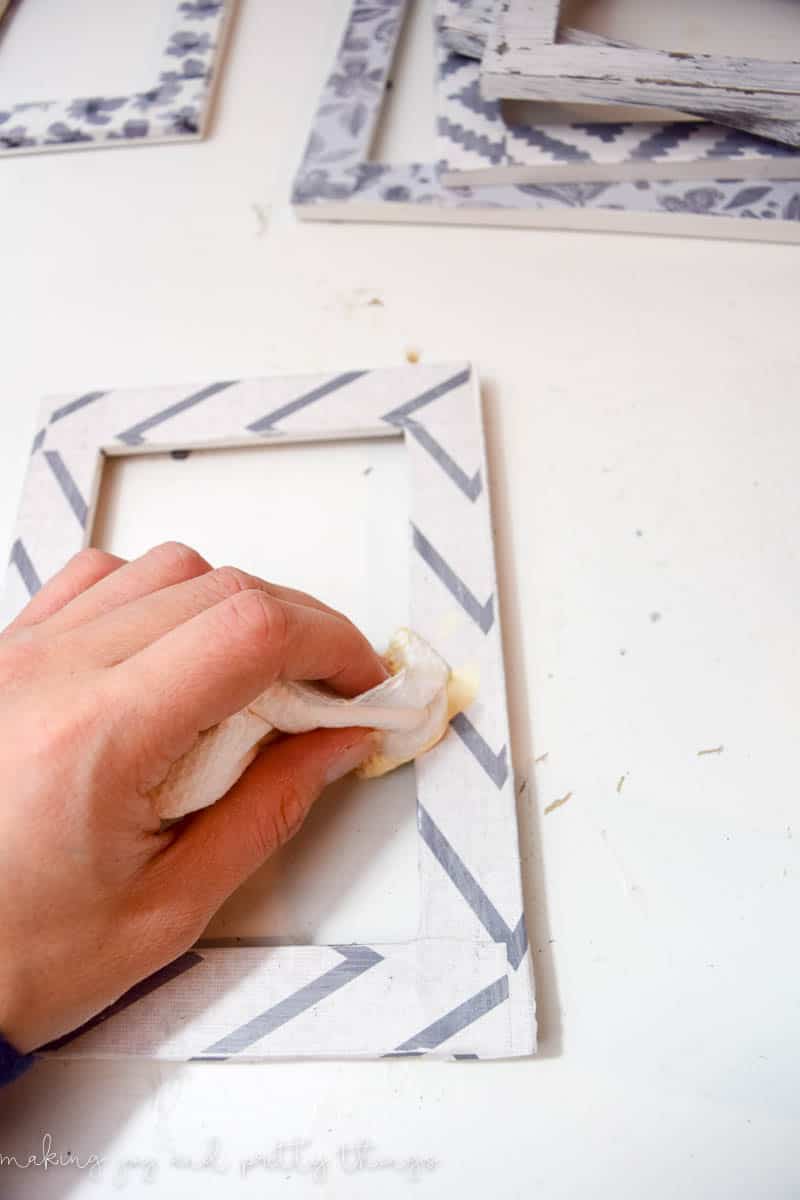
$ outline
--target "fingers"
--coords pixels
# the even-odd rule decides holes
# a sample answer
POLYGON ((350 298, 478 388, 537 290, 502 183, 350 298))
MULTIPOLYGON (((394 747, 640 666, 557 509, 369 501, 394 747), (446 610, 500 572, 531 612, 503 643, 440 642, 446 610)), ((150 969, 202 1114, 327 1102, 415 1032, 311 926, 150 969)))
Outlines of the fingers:
POLYGON ((258 867, 297 832, 322 789, 360 765, 376 748, 376 735, 366 729, 318 730, 285 738, 263 751, 225 798, 189 819, 165 854, 170 866, 164 873, 177 890, 176 904, 180 910, 190 897, 193 904, 200 904, 205 920, 258 867))
POLYGON ((54 576, 40 589, 11 625, 9 629, 28 627, 51 617, 101 581, 110 577, 123 567, 125 560, 94 548, 88 548, 79 552, 54 576))
MULTIPOLYGON (((150 594, 207 573, 210 569, 209 565, 195 550, 176 542, 167 542, 152 549, 140 557, 124 564, 116 571, 104 577, 88 591, 76 596, 59 613, 50 624, 54 632, 69 631, 150 594)), ((92 555, 100 551, 87 551, 92 555)))
POLYGON ((327 681, 340 692, 351 695, 367 690, 385 678, 385 667, 364 637, 349 621, 322 610, 280 600, 259 589, 248 588, 198 613, 108 672, 109 701, 126 714, 130 732, 127 750, 139 762, 143 753, 156 765, 172 763, 189 749, 198 734, 246 706, 277 679, 327 681))
POLYGON ((206 565, 205 572, 150 593, 102 614, 94 621, 75 630, 72 641, 80 641, 80 656, 98 666, 121 662, 183 623, 228 597, 250 589, 261 590, 277 599, 306 605, 345 619, 341 615, 307 594, 268 583, 233 567, 223 567, 213 571, 206 565))

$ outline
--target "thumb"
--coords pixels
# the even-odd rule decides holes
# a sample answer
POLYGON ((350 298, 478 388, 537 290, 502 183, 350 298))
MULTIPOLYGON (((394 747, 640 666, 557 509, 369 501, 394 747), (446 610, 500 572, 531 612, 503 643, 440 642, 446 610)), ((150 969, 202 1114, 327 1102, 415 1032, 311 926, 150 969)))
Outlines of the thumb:
POLYGON ((352 729, 322 729, 286 737, 264 749, 225 797, 191 818, 173 846, 176 885, 188 887, 196 896, 200 888, 211 913, 258 867, 298 832, 313 804, 325 786, 343 777, 376 751, 381 737, 372 730, 352 729))

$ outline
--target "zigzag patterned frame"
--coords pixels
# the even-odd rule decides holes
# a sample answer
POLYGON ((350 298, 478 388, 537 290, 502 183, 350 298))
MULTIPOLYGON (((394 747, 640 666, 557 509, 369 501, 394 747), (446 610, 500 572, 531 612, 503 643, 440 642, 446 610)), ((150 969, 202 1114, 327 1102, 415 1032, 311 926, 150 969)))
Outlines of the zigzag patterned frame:
MULTIPOLYGON (((410 0, 352 0, 348 20, 332 69, 322 89, 302 161, 294 180, 292 201, 296 215, 303 220, 441 223, 608 230, 779 241, 800 241, 800 181, 666 179, 544 184, 507 183, 477 186, 445 186, 441 178, 442 163, 387 164, 370 161, 369 154, 389 84, 396 46, 410 0)), ((447 54, 440 66, 440 82, 447 78, 447 54)))
POLYGON ((197 389, 173 388, 89 393, 46 404, 32 450, 7 577, 7 614, 12 617, 39 586, 89 541, 104 457, 182 449, 345 438, 403 437, 410 469, 410 623, 452 662, 477 664, 480 694, 468 713, 455 718, 443 744, 416 764, 421 912, 418 940, 400 945, 198 946, 132 990, 88 1025, 48 1047, 46 1053, 74 1057, 144 1056, 176 1060, 423 1055, 447 1058, 506 1058, 536 1052, 533 979, 523 911, 514 784, 509 757, 504 677, 478 380, 470 366, 414 366, 311 376, 216 382, 197 389))
MULTIPOLYGON (((235 0, 164 0, 164 8, 171 13, 167 43, 149 68, 151 87, 132 95, 79 97, 62 100, 22 102, 0 107, 0 155, 106 147, 201 139, 206 131, 235 0)), ((3 27, 13 19, 14 0, 3 20, 3 27)), ((2 58, 2 35, 0 30, 0 62, 2 58)))

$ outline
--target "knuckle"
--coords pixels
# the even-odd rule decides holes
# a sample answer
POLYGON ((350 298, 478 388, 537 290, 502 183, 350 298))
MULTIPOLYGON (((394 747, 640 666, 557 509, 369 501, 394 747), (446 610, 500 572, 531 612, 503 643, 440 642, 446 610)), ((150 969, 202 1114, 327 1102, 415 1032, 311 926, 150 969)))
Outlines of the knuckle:
POLYGON ((211 915, 201 902, 184 893, 176 894, 173 886, 151 868, 147 873, 148 895, 143 894, 140 889, 134 889, 129 897, 128 925, 137 932, 136 945, 147 948, 155 960, 142 965, 144 972, 149 973, 187 952, 202 935, 211 915))
POLYGON ((260 646, 273 646, 280 643, 285 634, 286 623, 282 607, 265 593, 253 587, 249 588, 227 598, 225 619, 230 622, 233 632, 241 635, 249 642, 253 642, 260 646))
POLYGON ((149 554, 154 557, 168 570, 177 575, 189 578, 209 570, 209 565, 195 549, 179 541, 169 540, 155 547, 149 554))
POLYGON ((110 566, 115 565, 118 560, 113 556, 95 547, 88 547, 78 552, 73 558, 72 563, 87 575, 91 575, 110 566))
POLYGON ((262 860, 267 858, 296 835, 303 824, 306 814, 307 808, 300 790, 287 780, 273 796, 272 803, 261 808, 256 816, 255 830, 256 850, 262 860))
POLYGON ((156 927, 159 936, 163 941, 165 954, 168 959, 174 959, 189 951, 202 935, 208 923, 210 914, 199 902, 195 904, 185 901, 182 907, 160 914, 156 927))
POLYGON ((43 645, 33 630, 23 629, 25 628, 8 632, 4 635, 0 652, 0 679, 6 684, 25 680, 41 665, 43 658, 43 645))
POLYGON ((253 579, 245 572, 233 566, 223 566, 210 572, 207 581, 214 594, 223 599, 234 596, 247 590, 253 588, 253 579))

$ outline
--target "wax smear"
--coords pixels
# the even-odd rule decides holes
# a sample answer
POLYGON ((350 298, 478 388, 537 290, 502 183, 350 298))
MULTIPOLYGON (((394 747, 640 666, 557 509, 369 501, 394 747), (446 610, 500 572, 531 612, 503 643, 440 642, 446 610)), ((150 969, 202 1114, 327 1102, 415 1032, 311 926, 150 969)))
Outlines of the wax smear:
POLYGON ((364 777, 380 776, 430 750, 446 733, 450 719, 469 705, 477 693, 477 680, 466 672, 455 672, 421 637, 404 628, 394 637, 384 660, 391 674, 383 683, 353 699, 342 699, 320 684, 278 681, 247 707, 202 734, 195 746, 172 766, 165 779, 151 793, 161 819, 174 819, 212 804, 233 786, 264 745, 280 734, 294 734, 318 728, 364 727, 382 731, 381 747, 357 772, 364 777))

